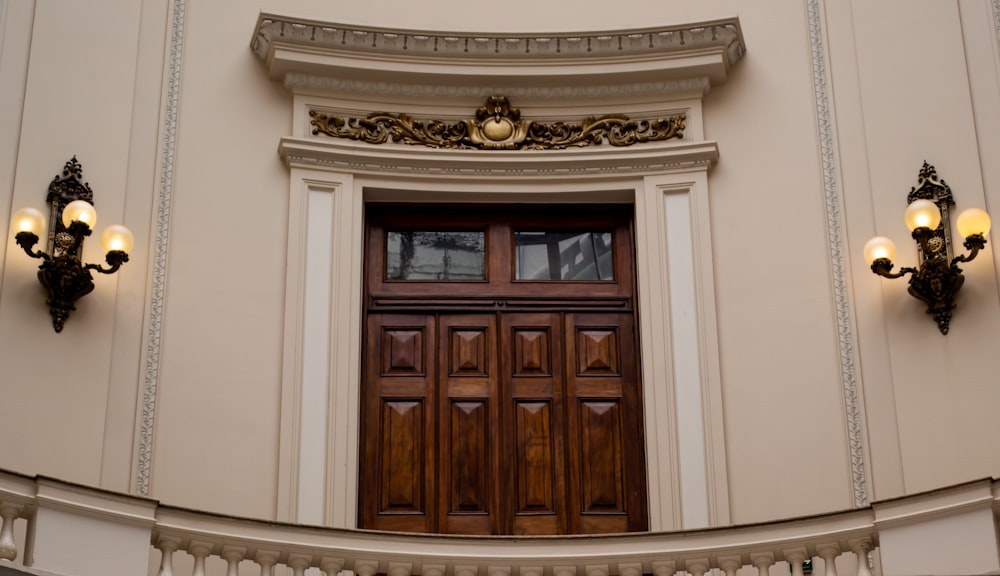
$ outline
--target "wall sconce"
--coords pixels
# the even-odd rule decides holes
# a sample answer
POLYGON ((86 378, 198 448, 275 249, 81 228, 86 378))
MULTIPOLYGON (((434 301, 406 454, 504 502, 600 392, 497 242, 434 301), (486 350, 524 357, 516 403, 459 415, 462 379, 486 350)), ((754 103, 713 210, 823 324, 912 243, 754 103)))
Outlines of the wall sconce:
POLYGON ((96 213, 93 204, 93 193, 88 183, 82 182, 82 167, 75 156, 65 164, 61 175, 56 176, 48 188, 47 201, 51 207, 50 222, 54 223, 47 237, 47 251, 32 250, 46 230, 45 216, 35 208, 24 208, 14 213, 11 226, 16 231, 15 240, 30 257, 44 260, 39 267, 38 278, 49 294, 47 300, 55 331, 61 332, 76 300, 92 291, 94 286, 90 269, 105 274, 113 274, 126 262, 134 241, 132 233, 122 225, 109 225, 102 234, 101 241, 106 254, 107 268, 94 264, 84 264, 81 260, 83 239, 91 234, 96 221, 96 213))
POLYGON ((955 297, 965 280, 958 263, 972 261, 985 246, 991 223, 989 215, 979 208, 969 208, 959 215, 956 224, 959 232, 965 240, 964 245, 970 252, 966 255, 953 256, 949 210, 954 203, 950 188, 943 179, 938 179, 935 168, 925 161, 919 173, 917 186, 911 189, 907 199, 908 206, 904 215, 905 222, 918 246, 918 268, 902 267, 897 274, 892 272, 896 249, 895 244, 887 237, 876 237, 866 242, 863 255, 874 273, 892 279, 910 274, 908 293, 927 304, 927 313, 932 315, 943 335, 948 333, 955 297))

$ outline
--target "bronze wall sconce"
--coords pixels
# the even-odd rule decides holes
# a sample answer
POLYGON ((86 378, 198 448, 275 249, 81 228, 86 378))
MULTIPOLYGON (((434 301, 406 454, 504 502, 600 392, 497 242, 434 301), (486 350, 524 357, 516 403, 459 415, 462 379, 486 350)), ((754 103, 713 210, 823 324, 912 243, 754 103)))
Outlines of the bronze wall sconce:
POLYGON ((88 183, 82 182, 82 167, 75 156, 65 164, 61 175, 56 176, 48 188, 47 202, 51 205, 50 221, 53 225, 47 237, 47 251, 32 250, 46 230, 45 216, 37 208, 24 208, 14 213, 11 227, 16 231, 15 240, 30 257, 44 260, 39 267, 38 278, 49 294, 47 300, 55 331, 60 333, 77 299, 93 291, 94 285, 91 270, 106 274, 113 274, 126 262, 134 241, 132 233, 122 225, 109 225, 102 234, 101 241, 106 254, 107 269, 97 264, 84 264, 81 259, 83 239, 91 234, 97 218, 93 204, 93 193, 88 183))
POLYGON ((947 334, 956 295, 965 280, 959 263, 972 261, 985 246, 991 223, 989 215, 983 210, 976 208, 967 209, 958 216, 956 226, 964 240, 964 247, 970 251, 967 255, 954 256, 951 235, 949 207, 954 204, 950 188, 943 179, 938 179, 935 168, 925 161, 918 177, 918 186, 911 188, 907 201, 908 205, 904 215, 905 221, 918 247, 918 268, 903 267, 896 273, 892 272, 896 249, 894 242, 887 237, 874 237, 864 247, 865 258, 874 273, 892 279, 910 275, 908 293, 927 304, 926 312, 932 315, 942 334, 947 334))

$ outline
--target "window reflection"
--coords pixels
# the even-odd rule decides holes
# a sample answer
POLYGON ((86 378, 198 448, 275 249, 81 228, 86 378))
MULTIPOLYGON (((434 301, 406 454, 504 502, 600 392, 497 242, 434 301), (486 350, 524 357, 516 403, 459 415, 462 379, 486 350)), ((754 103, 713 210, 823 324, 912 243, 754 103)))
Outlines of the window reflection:
POLYGON ((389 231, 387 235, 386 260, 386 278, 391 280, 485 280, 484 267, 485 241, 483 232, 423 231, 389 231))
POLYGON ((574 281, 601 280, 606 281, 614 280, 611 232, 531 232, 515 232, 516 261, 515 274, 516 280, 551 280, 574 281))

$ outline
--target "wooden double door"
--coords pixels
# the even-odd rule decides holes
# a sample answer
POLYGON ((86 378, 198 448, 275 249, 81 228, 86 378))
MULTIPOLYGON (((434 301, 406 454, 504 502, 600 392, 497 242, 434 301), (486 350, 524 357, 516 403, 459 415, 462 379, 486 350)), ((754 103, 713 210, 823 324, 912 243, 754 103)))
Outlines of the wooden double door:
MULTIPOLYGON (((465 298, 466 284, 451 284, 440 293, 408 297, 409 286, 426 293, 428 284, 397 283, 385 290, 383 262, 385 227, 378 217, 369 227, 369 265, 362 411, 359 526, 372 529, 455 534, 550 534, 605 533, 647 530, 648 523, 637 349, 631 297, 589 300, 572 297, 573 287, 552 282, 544 299, 538 289, 510 288, 485 299, 475 293, 465 298)), ((631 290, 631 253, 628 241, 615 257, 615 276, 631 290)), ((482 226, 493 228, 499 216, 489 215, 482 226)), ((487 270, 485 284, 504 274, 487 270)), ((495 240, 489 250, 502 251, 495 240)))

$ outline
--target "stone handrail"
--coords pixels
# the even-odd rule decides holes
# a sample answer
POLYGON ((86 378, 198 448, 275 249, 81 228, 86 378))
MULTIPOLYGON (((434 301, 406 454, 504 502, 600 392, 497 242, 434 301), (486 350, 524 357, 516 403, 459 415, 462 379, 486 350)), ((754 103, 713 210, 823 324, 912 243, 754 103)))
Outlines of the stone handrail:
POLYGON ((186 550, 197 558, 211 554, 229 560, 250 559, 262 565, 280 563, 296 568, 316 567, 331 575, 348 568, 361 576, 377 574, 439 576, 445 574, 489 576, 520 575, 590 576, 655 574, 669 576, 680 570, 699 576, 710 568, 719 568, 730 574, 743 565, 768 566, 783 559, 793 565, 815 556, 832 559, 849 550, 865 556, 877 542, 871 509, 768 524, 685 532, 527 538, 521 537, 472 537, 417 535, 356 530, 321 529, 230 518, 166 507, 158 509, 154 543, 162 550, 186 550))
POLYGON ((769 523, 668 533, 638 533, 600 536, 502 537, 422 535, 314 527, 239 518, 162 505, 155 501, 38 477, 31 477, 0 471, 0 559, 11 560, 20 555, 25 574, 43 571, 70 576, 131 576, 148 572, 151 558, 159 557, 161 576, 172 576, 178 550, 193 556, 192 576, 206 575, 206 559, 214 556, 225 560, 227 576, 259 573, 244 560, 258 564, 260 576, 274 576, 276 567, 283 566, 294 576, 303 576, 308 568, 317 569, 330 576, 349 570, 358 576, 626 576, 723 573, 728 576, 769 573, 803 575, 803 561, 814 561, 813 573, 835 576, 838 569, 849 575, 1000 573, 995 509, 1000 509, 1000 482, 985 480, 879 503, 861 509, 769 523), (26 520, 25 538, 16 537, 14 525, 17 518, 26 520))

